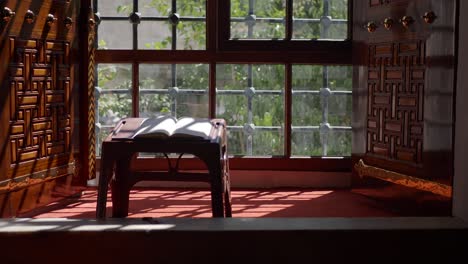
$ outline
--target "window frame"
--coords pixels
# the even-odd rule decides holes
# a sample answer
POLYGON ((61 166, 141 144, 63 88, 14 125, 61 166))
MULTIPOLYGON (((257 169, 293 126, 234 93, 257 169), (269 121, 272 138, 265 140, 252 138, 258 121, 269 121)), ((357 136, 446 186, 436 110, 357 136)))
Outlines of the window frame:
MULTIPOLYGON (((96 64, 107 63, 123 63, 132 65, 132 98, 139 98, 139 92, 138 67, 140 63, 209 63, 209 117, 213 119, 216 115, 216 64, 228 63, 245 64, 252 64, 279 63, 285 65, 285 109, 284 152, 284 156, 238 156, 230 157, 230 170, 269 170, 292 171, 325 171, 342 172, 351 171, 351 157, 322 157, 318 156, 304 157, 291 156, 291 138, 292 68, 293 64, 352 65, 351 38, 351 14, 352 0, 348 0, 348 39, 343 41, 315 41, 293 40, 284 41, 254 40, 226 40, 225 27, 229 27, 229 1, 218 1, 206 0, 206 50, 137 50, 95 49, 95 60, 96 64)), ((205 167, 200 160, 189 158, 183 158, 179 165, 181 169, 204 169, 205 167)), ((142 157, 137 160, 136 168, 154 168, 154 158, 142 157)), ((132 107, 132 116, 137 117, 139 107, 138 102, 134 100, 132 107)), ((167 166, 165 162, 161 164, 161 170, 167 166)))
POLYGON ((220 30, 217 38, 218 50, 223 51, 254 51, 285 52, 298 51, 292 53, 304 53, 312 55, 310 59, 316 58, 317 60, 307 61, 310 63, 324 63, 324 59, 328 63, 351 63, 351 50, 352 28, 349 23, 352 19, 352 0, 348 0, 348 28, 347 33, 348 37, 344 40, 319 40, 291 39, 292 31, 292 1, 286 0, 286 35, 285 39, 277 40, 255 39, 230 39, 230 0, 225 0, 218 4, 217 17, 217 23, 220 30), (330 50, 334 52, 330 54, 330 50))

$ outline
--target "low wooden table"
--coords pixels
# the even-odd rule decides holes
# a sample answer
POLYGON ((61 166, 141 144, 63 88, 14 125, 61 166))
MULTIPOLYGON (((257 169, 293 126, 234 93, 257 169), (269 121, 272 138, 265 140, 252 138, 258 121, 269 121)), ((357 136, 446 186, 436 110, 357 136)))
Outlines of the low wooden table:
POLYGON ((124 217, 128 216, 129 194, 134 184, 140 181, 193 181, 210 183, 211 189, 211 200, 213 217, 232 217, 231 204, 229 169, 227 151, 226 126, 224 119, 214 119, 210 121, 217 127, 215 133, 211 135, 209 140, 189 139, 135 139, 122 140, 122 135, 133 132, 142 122, 144 118, 127 118, 120 121, 115 127, 113 131, 102 143, 101 160, 96 211, 96 218, 105 218, 108 187, 110 182, 112 195, 112 217, 124 217), (174 168, 169 160, 169 167, 167 171, 140 171, 131 169, 131 165, 139 152, 162 153, 169 159, 166 153, 179 153, 180 155, 174 168), (177 164, 183 154, 190 154, 196 156, 206 164, 207 172, 180 172, 177 164), (121 138, 117 141, 114 137, 117 131, 121 138), (123 121, 125 125, 125 130, 120 130, 123 121))

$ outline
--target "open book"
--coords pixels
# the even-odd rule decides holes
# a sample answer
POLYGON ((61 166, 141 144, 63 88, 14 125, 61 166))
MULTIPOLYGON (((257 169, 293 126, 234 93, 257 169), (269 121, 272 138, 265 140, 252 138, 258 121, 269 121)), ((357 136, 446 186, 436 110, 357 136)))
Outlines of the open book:
MULTIPOLYGON (((157 116, 159 117, 148 118, 144 119, 139 126, 135 129, 133 134, 125 137, 128 139, 151 138, 184 138, 211 139, 212 131, 215 128, 212 122, 207 118, 199 118, 185 117, 178 119, 171 116, 157 116)), ((118 137, 113 137, 113 139, 121 139, 118 137)))

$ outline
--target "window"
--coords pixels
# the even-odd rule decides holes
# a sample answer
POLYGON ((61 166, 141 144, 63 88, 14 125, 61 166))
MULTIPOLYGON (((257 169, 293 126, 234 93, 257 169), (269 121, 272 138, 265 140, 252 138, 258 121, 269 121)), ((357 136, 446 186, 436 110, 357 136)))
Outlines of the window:
POLYGON ((218 40, 222 48, 228 50, 251 49, 263 45, 262 50, 280 50, 284 49, 293 50, 309 50, 313 47, 315 53, 349 45, 345 40, 349 39, 350 33, 348 25, 348 0, 342 0, 232 0, 219 8, 219 14, 221 18, 226 17, 230 19, 219 19, 220 30, 218 36, 218 40))
POLYGON ((97 104, 97 155, 102 138, 106 136, 120 118, 134 116, 146 117, 162 114, 177 116, 217 117, 226 119, 228 126, 229 153, 232 157, 231 167, 247 169, 310 169, 331 170, 344 168, 351 153, 351 52, 347 0, 233 0, 229 1, 181 0, 94 0, 98 23, 97 78, 96 92, 97 104))

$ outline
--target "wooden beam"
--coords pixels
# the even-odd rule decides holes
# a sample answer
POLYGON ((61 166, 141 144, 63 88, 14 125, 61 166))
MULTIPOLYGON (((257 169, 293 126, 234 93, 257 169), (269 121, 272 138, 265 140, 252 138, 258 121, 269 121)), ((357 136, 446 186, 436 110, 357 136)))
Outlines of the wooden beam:
POLYGON ((389 182, 420 190, 426 191, 446 197, 452 197, 452 187, 447 185, 414 177, 380 168, 372 166, 366 165, 362 159, 357 163, 356 162, 355 168, 361 178, 365 176, 376 178, 389 182))

